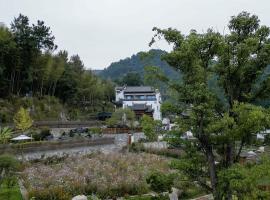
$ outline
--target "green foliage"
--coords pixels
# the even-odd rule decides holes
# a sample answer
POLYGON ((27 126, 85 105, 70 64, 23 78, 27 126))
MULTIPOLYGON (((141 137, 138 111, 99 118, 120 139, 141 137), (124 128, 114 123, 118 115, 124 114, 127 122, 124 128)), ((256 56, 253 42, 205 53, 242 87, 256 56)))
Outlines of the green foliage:
POLYGON ((45 140, 48 136, 51 136, 51 133, 49 128, 43 127, 45 128, 43 128, 39 131, 33 131, 28 134, 32 136, 30 137, 33 137, 35 141, 45 140))
POLYGON ((49 96, 44 96, 39 98, 35 97, 30 98, 26 97, 22 98, 13 96, 15 97, 5 99, 1 99, 0 102, 0 122, 2 119, 2 123, 10 123, 14 120, 13 119, 14 116, 21 106, 29 108, 31 108, 30 114, 31 118, 35 120, 35 121, 46 120, 58 120, 61 112, 65 111, 64 107, 57 98, 49 96))
POLYGON ((5 154, 1 154, 3 155, 0 155, 0 170, 2 173, 4 169, 5 172, 3 173, 7 174, 11 174, 15 172, 17 169, 18 171, 20 164, 19 166, 19 161, 14 157, 10 155, 5 154))
POLYGON ((153 172, 148 176, 146 180, 152 190, 159 193, 171 191, 171 186, 172 188, 174 178, 172 174, 166 175, 162 173, 158 172, 153 172))
POLYGON ((13 118, 15 126, 17 130, 23 131, 23 132, 31 127, 33 122, 30 116, 28 111, 22 107, 20 107, 20 108, 13 118))
POLYGON ((9 183, 6 181, 5 180, 1 186, 0 195, 0 199, 7 200, 23 200, 23 198, 20 191, 19 185, 17 184, 17 180, 18 179, 14 178, 14 182, 12 186, 8 185, 9 183))
POLYGON ((210 123, 208 132, 218 133, 211 138, 215 141, 221 141, 229 139, 238 141, 241 140, 246 144, 250 144, 253 134, 257 133, 266 128, 268 119, 269 117, 263 108, 251 104, 239 103, 235 103, 233 109, 234 116, 230 116, 227 112, 220 121, 214 121, 210 123))
POLYGON ((248 166, 244 166, 236 164, 228 169, 220 171, 218 175, 220 183, 219 188, 220 191, 225 193, 224 196, 226 196, 226 191, 230 190, 238 199, 270 199, 270 191, 264 191, 264 186, 269 187, 270 183, 270 174, 269 169, 270 165, 269 158, 267 159, 263 159, 261 163, 253 165, 248 166))
POLYGON ((267 134, 265 135, 264 144, 269 145, 270 145, 270 134, 267 134))
MULTIPOLYGON (((30 100, 37 99, 41 101, 48 98, 42 98, 45 97, 52 97, 52 102, 56 99, 55 97, 59 98, 61 102, 65 103, 68 112, 72 113, 72 111, 78 109, 78 113, 71 119, 77 119, 81 117, 85 119, 90 118, 88 113, 96 113, 105 109, 112 110, 113 106, 111 102, 114 96, 114 91, 113 84, 109 81, 102 80, 94 75, 89 70, 85 70, 83 63, 78 55, 74 55, 69 58, 67 51, 54 52, 57 46, 54 43, 54 37, 49 27, 47 27, 43 21, 38 20, 36 24, 30 25, 28 17, 21 14, 11 23, 11 29, 0 28, 0 98, 8 99, 8 103, 15 97, 19 97, 23 96, 30 100)), ((58 110, 51 109, 50 98, 49 103, 43 107, 31 107, 34 102, 29 106, 33 111, 33 115, 37 114, 34 118, 40 119, 47 118, 51 118, 58 119, 59 115, 62 110, 58 110), (47 110, 48 105, 49 114, 45 114, 39 110, 47 110)), ((10 122, 11 118, 8 110, 11 110, 13 106, 11 102, 11 107, 4 106, 4 110, 0 109, 0 119, 4 122, 10 122)), ((0 101, 0 108, 2 106, 0 101)))
MULTIPOLYGON (((199 183, 214 194, 215 199, 220 199, 225 198, 224 193, 216 189, 220 183, 217 174, 220 169, 228 169, 233 163, 238 162, 239 157, 244 145, 249 145, 253 134, 265 129, 269 126, 269 114, 264 108, 255 106, 261 100, 269 100, 270 89, 269 80, 269 74, 264 74, 270 61, 270 28, 265 26, 261 26, 258 17, 242 11, 239 15, 232 17, 228 25, 229 33, 225 35, 210 29, 205 33, 200 34, 196 30, 192 30, 188 35, 183 35, 180 31, 173 29, 163 29, 155 28, 153 29, 156 33, 150 44, 154 43, 156 38, 163 38, 174 48, 171 52, 163 56, 164 60, 182 75, 182 81, 176 84, 172 81, 164 79, 162 80, 177 93, 177 100, 174 106, 179 108, 175 110, 175 114, 179 114, 179 110, 188 113, 188 116, 178 118, 178 133, 173 138, 182 142, 179 136, 187 131, 191 131, 196 139, 190 143, 185 142, 182 146, 189 156, 185 161, 176 166, 182 170, 187 169, 188 176, 193 180, 199 181, 199 183), (201 163, 193 159, 203 155, 204 153, 204 157, 201 163), (218 84, 218 90, 211 86, 211 84, 218 84), (215 160, 220 161, 220 165, 216 167, 215 160), (211 186, 207 184, 207 178, 210 178, 211 186)), ((231 198, 232 193, 226 182, 227 191, 227 199, 231 198)))
POLYGON ((109 127, 127 127, 134 128, 135 117, 135 113, 131 110, 127 108, 119 108, 121 109, 117 109, 112 115, 112 117, 107 120, 106 123, 109 127))
POLYGON ((5 154, 1 154, 3 155, 0 155, 0 187, 3 187, 5 191, 1 192, 0 193, 0 197, 5 195, 10 198, 10 189, 16 185, 17 180, 15 176, 15 172, 16 172, 19 170, 20 166, 20 164, 18 160, 14 157, 10 155, 5 154))
POLYGON ((93 134, 96 134, 101 135, 102 133, 102 129, 99 127, 91 127, 93 128, 89 128, 89 132, 93 134))
POLYGON ((166 75, 177 78, 178 76, 173 69, 170 68, 168 64, 164 61, 161 60, 161 56, 165 54, 166 52, 161 50, 155 49, 153 49, 146 53, 144 52, 140 52, 128 58, 113 63, 103 71, 99 73, 100 76, 105 78, 109 78, 113 80, 126 75, 131 72, 133 73, 140 74, 140 75, 143 80, 144 71, 144 67, 147 66, 159 66, 166 75))
POLYGON ((164 156, 172 158, 179 158, 183 156, 183 152, 181 150, 175 149, 159 149, 145 148, 143 144, 138 142, 138 143, 135 142, 134 144, 133 142, 129 148, 129 151, 132 152, 141 153, 139 152, 144 152, 148 153, 153 154, 164 156))
POLYGON ((13 130, 8 127, 0 127, 0 143, 5 144, 10 140, 8 139, 11 139, 13 132, 13 130))
POLYGON ((151 117, 147 115, 143 115, 141 119, 141 124, 142 130, 147 138, 148 140, 153 141, 157 140, 158 132, 158 131, 159 126, 160 128, 161 122, 156 120, 156 121, 151 117))
POLYGON ((133 72, 128 72, 127 74, 123 76, 120 80, 118 79, 115 80, 115 82, 119 85, 135 86, 138 86, 143 85, 143 84, 140 74, 133 72))
POLYGON ((209 177, 208 171, 205 171, 205 167, 207 164, 207 162, 204 156, 196 151, 196 147, 185 147, 185 151, 187 149, 189 150, 181 156, 179 160, 173 160, 171 164, 171 168, 180 171, 180 173, 185 174, 186 177, 188 182, 192 182, 195 181, 200 185, 206 190, 209 190, 209 187, 207 183, 208 181, 208 175, 209 177))

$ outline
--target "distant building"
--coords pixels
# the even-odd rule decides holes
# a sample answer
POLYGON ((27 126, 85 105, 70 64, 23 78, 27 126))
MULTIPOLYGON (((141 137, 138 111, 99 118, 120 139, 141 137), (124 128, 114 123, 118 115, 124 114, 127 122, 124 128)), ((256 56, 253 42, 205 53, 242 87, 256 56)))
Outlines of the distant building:
POLYGON ((133 87, 126 86, 128 87, 125 86, 121 87, 117 87, 115 88, 116 96, 116 104, 120 107, 125 108, 129 108, 134 111, 137 117, 138 118, 139 118, 144 114, 146 114, 153 117, 154 120, 161 120, 161 110, 160 112, 161 104, 161 97, 160 92, 152 87, 148 86, 131 86, 133 87))

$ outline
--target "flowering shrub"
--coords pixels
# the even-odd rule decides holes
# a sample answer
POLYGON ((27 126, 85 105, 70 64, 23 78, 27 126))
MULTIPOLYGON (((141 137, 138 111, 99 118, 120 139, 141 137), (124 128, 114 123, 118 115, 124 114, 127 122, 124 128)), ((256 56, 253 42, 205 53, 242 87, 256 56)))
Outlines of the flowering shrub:
POLYGON ((59 199, 64 200, 76 195, 81 194, 89 195, 96 194, 101 198, 143 194, 149 192, 149 188, 146 182, 146 178, 149 173, 154 170, 162 172, 168 172, 169 168, 168 163, 168 159, 159 156, 142 153, 138 154, 130 153, 125 153, 103 154, 99 153, 86 156, 78 157, 70 157, 65 159, 65 160, 55 164, 35 163, 23 171, 24 183, 28 190, 30 197, 36 197, 37 200, 49 199, 47 200, 59 199))

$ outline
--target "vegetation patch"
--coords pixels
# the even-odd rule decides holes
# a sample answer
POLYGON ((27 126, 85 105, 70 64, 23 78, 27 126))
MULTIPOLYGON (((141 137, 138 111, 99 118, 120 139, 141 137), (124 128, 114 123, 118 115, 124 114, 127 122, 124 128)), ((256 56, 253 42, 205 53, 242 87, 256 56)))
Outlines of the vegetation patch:
POLYGON ((122 154, 94 154, 82 157, 71 157, 56 163, 52 164, 36 163, 32 164, 23 171, 23 176, 24 184, 28 190, 30 197, 36 197, 36 199, 51 199, 57 197, 57 199, 70 199, 70 197, 80 194, 90 195, 91 194, 96 194, 101 198, 143 194, 148 193, 150 189, 146 181, 146 177, 154 170, 164 173, 168 173, 170 171, 169 166, 169 159, 153 155, 142 153, 141 154, 127 153, 122 154))
POLYGON ((1 185, 0 194, 0 199, 3 200, 23 200, 19 187, 17 183, 17 182, 12 186, 7 186, 9 185, 5 182, 1 185))

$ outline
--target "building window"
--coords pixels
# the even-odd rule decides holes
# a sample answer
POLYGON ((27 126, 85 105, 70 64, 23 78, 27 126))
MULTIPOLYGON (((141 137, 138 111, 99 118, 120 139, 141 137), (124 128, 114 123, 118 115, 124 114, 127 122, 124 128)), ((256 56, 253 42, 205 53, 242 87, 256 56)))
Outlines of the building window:
POLYGON ((135 97, 137 98, 136 99, 144 100, 145 98, 145 96, 143 95, 139 95, 135 97))
POLYGON ((132 98, 132 96, 131 95, 127 95, 126 98, 127 100, 131 100, 132 98))
POLYGON ((140 99, 145 100, 146 98, 146 96, 142 95, 141 94, 140 99))
POLYGON ((155 95, 148 95, 147 98, 147 100, 156 100, 156 99, 155 95))

